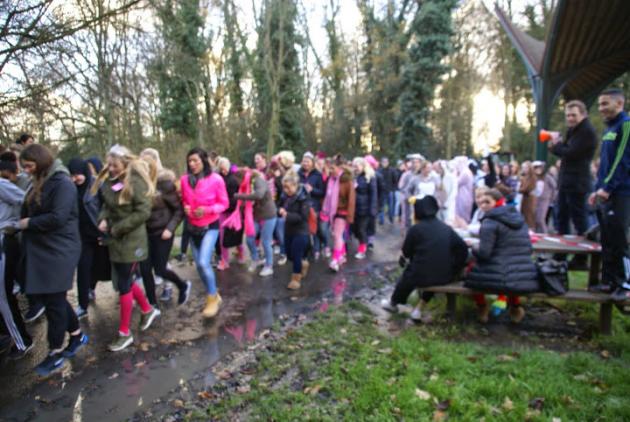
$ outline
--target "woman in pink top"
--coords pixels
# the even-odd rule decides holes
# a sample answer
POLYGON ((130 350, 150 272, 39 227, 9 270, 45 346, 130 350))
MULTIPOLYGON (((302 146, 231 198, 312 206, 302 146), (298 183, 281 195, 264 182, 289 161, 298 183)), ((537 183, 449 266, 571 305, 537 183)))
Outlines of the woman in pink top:
POLYGON ((187 173, 181 177, 181 188, 182 200, 187 221, 187 229, 191 235, 193 257, 200 276, 206 287, 207 295, 206 305, 203 311, 203 317, 212 318, 217 314, 222 300, 217 290, 215 276, 210 262, 219 233, 219 215, 228 208, 229 202, 225 184, 222 177, 218 173, 213 173, 208 161, 207 153, 199 147, 191 149, 187 155, 187 173))

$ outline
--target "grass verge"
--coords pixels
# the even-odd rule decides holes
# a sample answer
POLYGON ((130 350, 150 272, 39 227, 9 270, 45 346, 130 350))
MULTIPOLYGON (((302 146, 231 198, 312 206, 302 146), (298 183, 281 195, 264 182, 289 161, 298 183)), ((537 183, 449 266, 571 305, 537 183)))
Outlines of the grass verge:
POLYGON ((630 420, 630 379, 627 375, 629 363, 623 355, 605 360, 595 353, 580 352, 560 353, 532 348, 512 349, 445 340, 437 330, 420 326, 410 328, 394 337, 379 330, 370 311, 361 304, 353 302, 318 315, 301 329, 290 332, 284 340, 257 354, 256 365, 249 369, 251 383, 234 390, 227 384, 217 384, 214 388, 216 400, 212 400, 206 411, 189 414, 190 419, 249 420, 435 420, 534 420, 547 421, 557 418, 564 420, 630 420))

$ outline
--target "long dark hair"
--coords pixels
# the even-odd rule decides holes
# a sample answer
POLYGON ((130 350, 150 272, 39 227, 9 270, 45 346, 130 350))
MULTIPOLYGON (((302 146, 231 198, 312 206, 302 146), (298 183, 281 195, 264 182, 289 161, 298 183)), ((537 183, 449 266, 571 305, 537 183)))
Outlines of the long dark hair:
POLYGON ((186 162, 189 184, 190 182, 190 186, 194 188, 198 179, 204 178, 212 173, 212 169, 209 162, 207 152, 203 149, 199 147, 193 147, 188 153, 186 157, 186 162), (203 168, 201 178, 193 174, 189 166, 188 161, 192 155, 198 155, 201 160, 203 164, 203 168))
POLYGON ((41 200, 41 192, 45 178, 50 170, 54 162, 54 157, 51 151, 46 147, 40 144, 31 144, 23 150, 20 156, 20 160, 34 162, 36 165, 35 171, 33 175, 33 181, 32 188, 28 194, 27 201, 30 202, 34 198, 37 204, 39 205, 41 200))

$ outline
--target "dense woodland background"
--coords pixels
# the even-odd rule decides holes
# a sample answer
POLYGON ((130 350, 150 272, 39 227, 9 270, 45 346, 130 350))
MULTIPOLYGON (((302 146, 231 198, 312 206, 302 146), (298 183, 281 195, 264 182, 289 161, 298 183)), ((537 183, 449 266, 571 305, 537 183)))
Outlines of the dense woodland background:
MULTIPOLYGON (((197 144, 241 162, 249 162, 256 151, 276 152, 282 149, 353 153, 369 151, 394 157, 418 151, 432 158, 472 153, 473 99, 482 88, 489 88, 508 105, 504 114, 495 116, 505 123, 500 147, 522 159, 533 157, 534 109, 525 70, 494 16, 477 0, 67 0, 16 0, 0 2, 0 141, 6 145, 24 131, 33 133, 37 141, 53 146, 65 158, 76 155, 102 155, 111 144, 120 143, 137 150, 151 145, 161 151, 168 166, 182 168, 184 151, 197 144), (339 14, 342 1, 355 1, 361 16, 359 35, 349 37, 339 14), (314 43, 308 28, 321 24, 328 39, 314 43), (322 9, 323 22, 311 22, 313 6, 322 9), (517 119, 516 106, 526 110, 527 122, 517 119), (254 16, 251 26, 245 16, 254 16)), ((499 0, 499 5, 528 32, 542 40, 555 0, 533 0, 523 9, 516 9, 511 0, 499 0)), ((628 89, 630 78, 624 77, 617 84, 628 89)), ((560 107, 553 121, 562 124, 560 107)))

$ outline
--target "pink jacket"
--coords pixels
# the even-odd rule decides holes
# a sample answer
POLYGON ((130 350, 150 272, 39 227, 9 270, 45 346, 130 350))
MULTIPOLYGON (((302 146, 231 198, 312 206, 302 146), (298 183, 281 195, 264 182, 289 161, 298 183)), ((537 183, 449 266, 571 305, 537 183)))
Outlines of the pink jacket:
POLYGON ((211 173, 210 175, 197 181, 197 183, 194 189, 189 185, 187 173, 180 178, 182 201, 184 207, 190 207, 190 214, 188 218, 189 223, 198 227, 202 227, 210 224, 219 219, 219 215, 229 207, 229 201, 224 181, 222 177, 216 173, 211 173), (194 216, 194 211, 198 208, 202 208, 204 212, 203 216, 199 218, 194 216))

